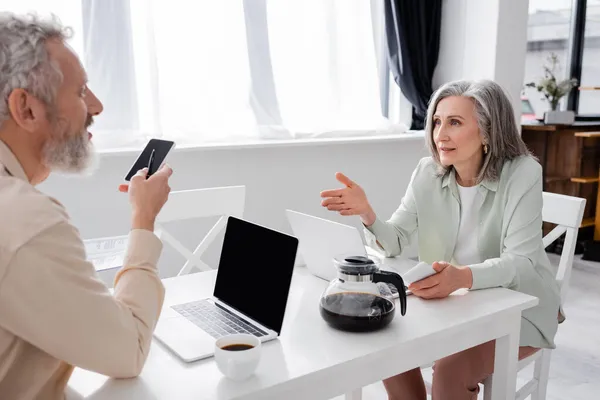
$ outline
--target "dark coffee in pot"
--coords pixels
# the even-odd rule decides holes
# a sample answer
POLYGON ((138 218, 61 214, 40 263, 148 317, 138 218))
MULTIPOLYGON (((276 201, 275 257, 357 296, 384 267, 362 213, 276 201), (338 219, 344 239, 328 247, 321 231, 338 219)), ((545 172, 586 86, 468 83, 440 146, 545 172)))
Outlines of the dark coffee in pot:
POLYGON ((328 295, 322 298, 320 304, 320 309, 321 315, 328 324, 338 329, 349 331, 371 331, 383 328, 391 322, 394 316, 395 308, 394 302, 386 298, 368 293, 356 292, 342 292, 328 295))

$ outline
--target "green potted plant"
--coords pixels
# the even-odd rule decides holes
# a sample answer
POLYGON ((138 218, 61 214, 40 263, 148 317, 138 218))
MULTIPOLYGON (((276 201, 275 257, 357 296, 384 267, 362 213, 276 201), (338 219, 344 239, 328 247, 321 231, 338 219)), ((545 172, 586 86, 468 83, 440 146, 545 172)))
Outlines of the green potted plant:
POLYGON ((574 78, 558 81, 556 77, 556 70, 559 64, 558 56, 552 52, 548 57, 548 61, 549 65, 544 65, 544 77, 536 83, 534 82, 528 83, 524 86, 533 88, 542 93, 549 104, 551 110, 544 113, 544 122, 548 124, 570 124, 574 122, 574 111, 559 111, 558 107, 560 100, 578 85, 578 80, 574 78))

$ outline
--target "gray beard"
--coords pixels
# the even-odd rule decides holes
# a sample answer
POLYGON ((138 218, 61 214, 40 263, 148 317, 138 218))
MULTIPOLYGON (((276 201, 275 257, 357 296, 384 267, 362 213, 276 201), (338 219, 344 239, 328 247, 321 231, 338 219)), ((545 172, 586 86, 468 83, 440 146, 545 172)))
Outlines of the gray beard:
POLYGON ((94 171, 96 166, 96 160, 94 148, 88 138, 88 132, 85 130, 78 135, 74 136, 68 136, 65 134, 59 135, 59 138, 53 138, 46 143, 43 150, 44 160, 44 164, 52 171, 71 173, 82 173, 88 175, 94 171))

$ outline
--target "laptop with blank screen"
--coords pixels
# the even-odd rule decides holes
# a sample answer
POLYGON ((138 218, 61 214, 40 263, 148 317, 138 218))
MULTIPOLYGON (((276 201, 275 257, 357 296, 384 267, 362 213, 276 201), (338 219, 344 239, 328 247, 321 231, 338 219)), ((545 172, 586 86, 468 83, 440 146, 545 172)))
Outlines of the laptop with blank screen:
POLYGON ((252 334, 264 342, 277 338, 281 333, 298 245, 298 238, 234 217, 228 219, 213 295, 207 298, 201 298, 164 308, 154 333, 155 338, 187 362, 213 356, 215 340, 227 334, 245 333, 252 334), (268 252, 264 251, 268 246, 268 252))

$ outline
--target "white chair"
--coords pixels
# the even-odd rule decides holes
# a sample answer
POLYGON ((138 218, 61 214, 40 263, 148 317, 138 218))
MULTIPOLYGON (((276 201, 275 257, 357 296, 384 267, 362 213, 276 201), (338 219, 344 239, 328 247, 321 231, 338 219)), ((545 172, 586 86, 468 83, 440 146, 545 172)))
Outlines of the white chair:
MULTIPOLYGON (((544 247, 548 247, 561 236, 566 233, 563 247, 560 258, 556 279, 560 289, 561 304, 564 305, 572 268, 579 228, 581 224, 586 203, 586 199, 551 193, 543 192, 543 200, 542 217, 543 221, 558 225, 543 238, 544 247)), ((535 361, 533 377, 516 392, 514 400, 523 400, 530 396, 532 400, 544 400, 546 397, 552 349, 543 349, 518 362, 518 371, 522 370, 535 361)), ((491 399, 491 376, 484 381, 484 399, 491 399)))
MULTIPOLYGON (((561 304, 564 304, 572 268, 578 232, 583 216, 586 200, 581 198, 552 193, 544 192, 543 197, 542 220, 546 222, 558 225, 543 238, 544 247, 548 247, 561 236, 566 233, 556 278, 560 290, 561 304)), ((535 361, 533 377, 518 390, 515 395, 515 400, 523 400, 530 396, 532 400, 542 400, 546 398, 546 394, 552 350, 548 349, 543 349, 518 362, 518 371, 522 370, 535 361)), ((491 384, 492 380, 490 375, 484 382, 484 399, 489 400, 491 396, 491 384)), ((426 382, 427 392, 431 393, 431 382, 426 382)))
MULTIPOLYGON (((582 198, 573 197, 554 193, 544 192, 543 197, 542 220, 546 222, 558 225, 542 239, 546 248, 564 234, 566 234, 557 272, 556 279, 560 288, 561 304, 565 302, 572 268, 578 232, 583 216, 586 200, 582 198)), ((535 361, 533 378, 521 387, 515 394, 515 400, 522 400, 530 396, 534 400, 542 400, 546 398, 546 394, 552 349, 543 349, 518 362, 518 371, 522 370, 535 361)), ((491 375, 484 383, 484 399, 489 400, 491 396, 491 375)), ((362 398, 360 388, 346 394, 346 400, 358 400, 362 398)), ((431 394, 431 383, 426 381, 427 394, 431 394)))
POLYGON ((170 193, 169 199, 157 217, 156 226, 157 233, 162 240, 170 245, 187 260, 177 276, 190 273, 194 266, 203 272, 213 269, 199 258, 212 242, 220 231, 226 226, 228 216, 242 218, 245 204, 245 186, 230 186, 213 188, 178 191, 170 193), (166 230, 164 224, 171 222, 212 216, 222 216, 210 230, 192 253, 178 240, 166 230))

